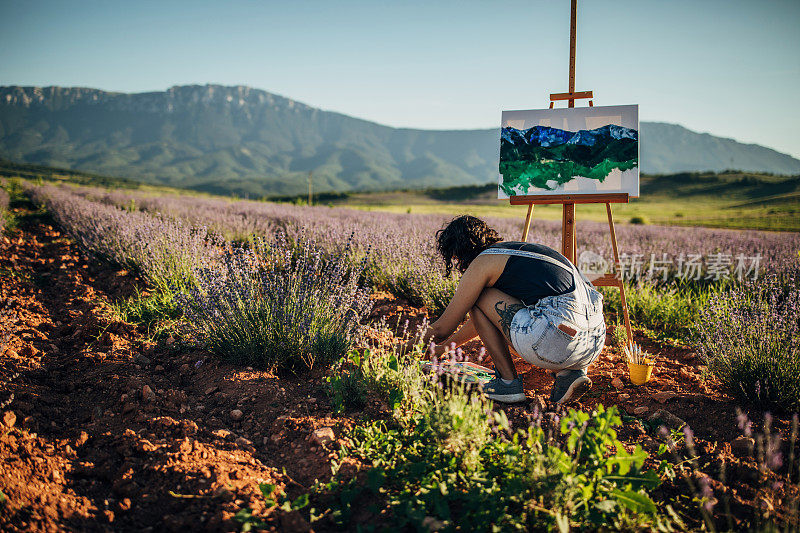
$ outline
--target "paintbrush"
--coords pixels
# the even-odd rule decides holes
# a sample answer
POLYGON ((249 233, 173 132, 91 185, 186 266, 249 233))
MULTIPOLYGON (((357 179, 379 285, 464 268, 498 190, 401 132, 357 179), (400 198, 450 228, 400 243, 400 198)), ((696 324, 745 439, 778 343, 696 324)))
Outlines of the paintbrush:
POLYGON ((624 346, 624 353, 626 361, 630 363, 642 365, 652 365, 653 362, 649 353, 643 350, 639 345, 634 342, 631 342, 624 346))

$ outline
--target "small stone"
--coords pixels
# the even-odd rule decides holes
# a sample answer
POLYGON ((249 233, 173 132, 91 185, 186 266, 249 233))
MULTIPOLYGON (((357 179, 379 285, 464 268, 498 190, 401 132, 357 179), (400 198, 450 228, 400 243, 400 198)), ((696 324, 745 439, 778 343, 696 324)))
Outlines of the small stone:
POLYGON ((660 409, 652 413, 648 418, 649 421, 659 423, 667 427, 667 428, 676 430, 682 428, 686 423, 681 419, 668 411, 660 409))
POLYGON ((269 443, 269 437, 264 436, 262 440, 262 444, 263 446, 267 446, 269 443))
POLYGON ((25 357, 33 357, 37 355, 38 354, 38 350, 32 345, 28 344, 28 345, 24 346, 20 352, 20 356, 21 355, 25 357))
POLYGON ((530 404, 528 408, 532 411, 538 410, 539 413, 543 413, 546 411, 547 405, 546 401, 543 396, 536 394, 533 400, 530 404))
POLYGON ((630 399, 630 395, 625 393, 622 393, 618 395, 618 399, 621 401, 626 401, 630 399))
POLYGON ((16 416, 14 412, 12 411, 6 411, 3 415, 3 423, 6 427, 10 428, 14 426, 16 422, 16 416))
POLYGON ((151 387, 148 385, 144 385, 142 389, 142 398, 144 401, 149 402, 153 401, 156 399, 156 395, 153 391, 151 387))
POLYGON ((669 400, 674 398, 678 396, 675 392, 669 391, 662 391, 652 395, 652 398, 661 403, 665 403, 669 400))
POLYGON ((619 390, 624 388, 624 384, 622 380, 618 377, 616 377, 611 381, 611 385, 616 389, 619 390))
POLYGON ((243 412, 239 409, 235 409, 230 412, 230 416, 232 420, 237 421, 241 420, 243 416, 243 412))
POLYGON ((161 365, 157 365, 154 370, 157 372, 162 372, 164 371, 164 367, 161 365))
POLYGON ((650 410, 647 406, 641 406, 634 408, 633 413, 636 415, 640 415, 645 413, 650 410))
POLYGON ((227 488, 223 486, 219 486, 212 493, 213 497, 228 500, 232 498, 232 494, 227 488))
POLYGON ((335 436, 332 428, 328 427, 324 427, 315 430, 312 434, 312 441, 320 445, 323 445, 334 440, 335 436))
POLYGON ((140 354, 136 354, 133 359, 136 364, 139 364, 143 366, 149 366, 151 362, 149 358, 144 355, 140 354))
POLYGON ((235 443, 237 446, 244 447, 252 446, 252 442, 249 440, 241 436, 236 438, 235 443))
POLYGON ((742 458, 752 456, 755 445, 755 440, 752 438, 744 436, 740 436, 730 442, 731 450, 734 456, 742 458))
POLYGON ((75 442, 75 447, 79 447, 86 443, 89 437, 87 432, 85 431, 81 431, 75 442))
POLYGON ((755 486, 760 484, 762 474, 757 466, 753 466, 742 462, 735 469, 735 473, 736 479, 748 484, 748 485, 755 486))
POLYGON ((218 391, 220 389, 216 386, 214 386, 207 388, 205 391, 205 395, 210 395, 218 391))
POLYGON ((223 439, 228 439, 232 434, 233 433, 228 430, 224 429, 218 429, 211 432, 217 437, 223 439))
POLYGON ((174 344, 176 340, 175 339, 171 334, 165 341, 166 345, 169 345, 167 346, 174 344))
POLYGON ((427 516, 423 519, 422 524, 423 528, 425 528, 429 531, 437 531, 444 528, 447 525, 442 521, 437 519, 431 516, 427 516))

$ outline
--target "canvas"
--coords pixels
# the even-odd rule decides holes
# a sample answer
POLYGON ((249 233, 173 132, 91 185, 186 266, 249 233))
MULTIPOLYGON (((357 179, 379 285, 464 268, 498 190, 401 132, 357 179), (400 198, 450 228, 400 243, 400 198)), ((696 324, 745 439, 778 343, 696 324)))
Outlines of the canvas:
POLYGON ((627 193, 634 198, 639 196, 639 178, 638 105, 626 105, 552 109, 502 111, 498 198, 523 195, 594 194, 627 193))

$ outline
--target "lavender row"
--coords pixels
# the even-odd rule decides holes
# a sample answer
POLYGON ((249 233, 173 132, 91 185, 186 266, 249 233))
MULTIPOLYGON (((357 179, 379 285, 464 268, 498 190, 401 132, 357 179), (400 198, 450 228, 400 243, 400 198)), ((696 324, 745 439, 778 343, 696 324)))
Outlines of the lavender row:
POLYGON ((64 230, 88 252, 138 271, 155 287, 162 288, 185 285, 193 277, 195 269, 208 265, 216 250, 209 242, 207 230, 203 227, 192 227, 178 220, 138 211, 127 211, 114 206, 96 202, 80 196, 65 188, 46 185, 47 186, 29 187, 29 193, 34 201, 47 207, 64 230))
MULTIPOLYGON (((205 225, 231 239, 241 239, 252 234, 269 234, 280 228, 292 237, 303 231, 328 248, 338 247, 350 233, 355 232, 354 248, 362 252, 371 246, 373 257, 369 270, 377 281, 401 292, 406 288, 412 292, 425 293, 439 289, 442 283, 429 278, 442 273, 442 268, 433 246, 434 233, 450 218, 440 215, 396 214, 317 206, 313 207, 177 195, 155 196, 140 192, 107 191, 102 189, 79 189, 78 193, 105 203, 165 214, 195 225, 205 225)), ((800 248, 800 234, 700 228, 625 225, 617 229, 624 279, 662 281, 672 278, 687 280, 751 279, 767 272, 781 272, 797 263, 797 253, 800 248)), ((613 266, 608 225, 596 222, 580 222, 578 234, 579 266, 586 271, 610 271, 613 266)), ((529 240, 558 248, 560 239, 560 223, 556 221, 534 221, 529 240)), ((518 239, 522 228, 521 218, 486 218, 506 240, 518 239)))

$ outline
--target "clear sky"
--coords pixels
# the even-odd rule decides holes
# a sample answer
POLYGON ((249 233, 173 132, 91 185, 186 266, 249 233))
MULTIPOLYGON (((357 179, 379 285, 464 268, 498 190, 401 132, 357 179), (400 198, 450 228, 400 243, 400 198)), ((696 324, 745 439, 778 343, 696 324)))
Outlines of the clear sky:
MULTIPOLYGON (((569 0, 483 1, 286 0, 282 1, 88 1, 0 0, 0 85, 81 86, 128 92, 163 90, 173 85, 215 83, 256 87, 316 106, 393 126, 442 129, 499 127, 501 109, 546 108, 550 92, 567 91, 569 0)), ((800 0, 579 0, 576 90, 594 90, 596 105, 640 103, 640 119, 678 123, 694 130, 761 144, 800 158, 800 0)))

